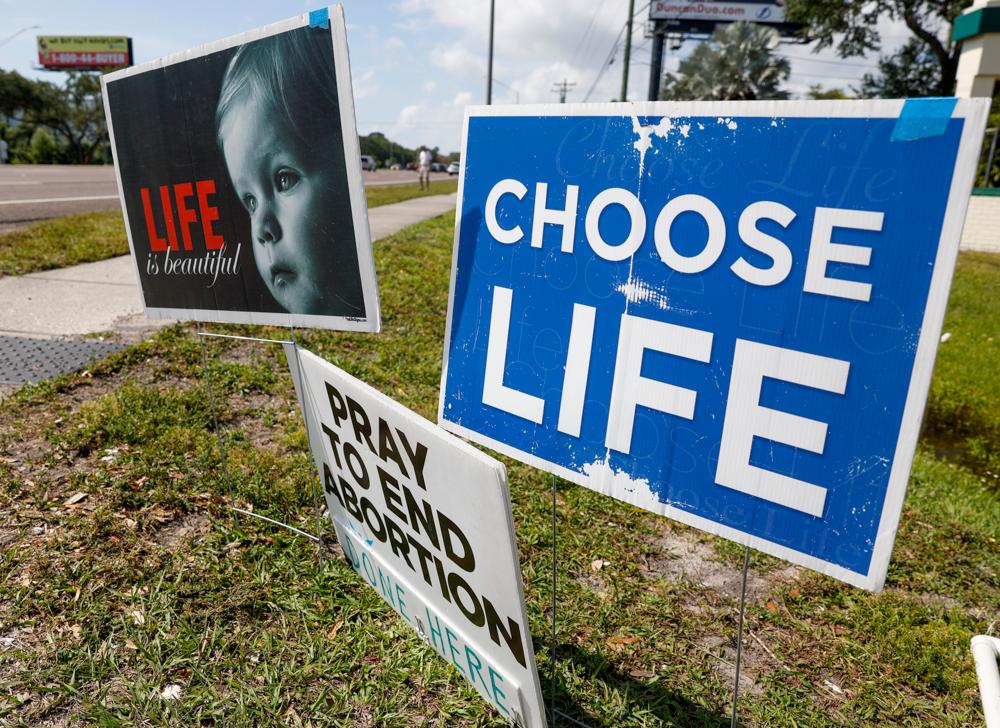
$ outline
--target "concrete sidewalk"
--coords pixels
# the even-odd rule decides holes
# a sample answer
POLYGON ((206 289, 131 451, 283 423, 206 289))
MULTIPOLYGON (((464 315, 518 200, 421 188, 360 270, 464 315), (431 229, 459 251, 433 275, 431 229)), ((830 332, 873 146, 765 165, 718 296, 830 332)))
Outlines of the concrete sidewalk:
MULTIPOLYGON (((138 330, 154 328, 167 322, 147 320, 142 315, 142 303, 131 256, 126 255, 106 260, 20 276, 0 277, 0 334, 47 337, 79 336, 84 334, 116 330, 138 330)), ((382 240, 407 226, 455 210, 456 194, 417 198, 370 209, 368 213, 373 240, 382 240)))

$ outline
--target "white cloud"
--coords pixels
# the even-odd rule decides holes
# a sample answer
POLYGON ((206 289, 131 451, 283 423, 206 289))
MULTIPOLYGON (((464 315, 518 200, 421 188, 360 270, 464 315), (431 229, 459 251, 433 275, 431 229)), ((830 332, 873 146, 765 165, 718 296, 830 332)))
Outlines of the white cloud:
MULTIPOLYGON (((602 102, 617 98, 621 90, 623 50, 621 41, 628 4, 626 0, 580 3, 546 3, 539 0, 506 0, 496 4, 493 102, 498 103, 558 103, 554 85, 565 80, 576 85, 569 89, 567 102, 602 102), (607 64, 612 47, 618 49, 607 64)), ((408 145, 433 142, 458 148, 462 107, 485 101, 489 0, 400 0, 392 7, 393 21, 381 27, 406 39, 406 52, 420 71, 401 94, 382 118, 397 121, 379 125, 408 145), (412 103, 416 89, 423 89, 419 103, 395 113, 403 104, 412 103)), ((832 48, 813 55, 811 46, 781 44, 776 52, 792 61, 792 75, 784 86, 794 95, 804 95, 811 85, 848 89, 859 84, 864 73, 874 71, 878 55, 840 59, 832 48)), ((651 40, 644 36, 646 10, 640 10, 634 21, 628 95, 631 100, 645 99, 649 80, 651 40)), ((903 24, 883 19, 879 24, 884 54, 892 51, 910 37, 903 24)), ((675 71, 680 60, 697 46, 689 39, 681 48, 665 50, 663 71, 675 71)), ((384 85, 389 83, 385 74, 379 74, 384 85)))
POLYGON ((383 41, 383 47, 387 50, 399 50, 406 47, 404 41, 397 36, 390 36, 383 41))
POLYGON ((422 102, 405 106, 399 113, 396 121, 383 131, 389 138, 411 148, 424 144, 431 146, 441 146, 444 152, 459 149, 461 129, 465 106, 443 105, 427 101, 422 102))
POLYGON ((472 52, 469 48, 462 45, 440 45, 431 49, 430 57, 433 64, 451 73, 474 77, 485 76, 486 62, 485 54, 472 52))
MULTIPOLYGON (((551 85, 564 78, 577 84, 576 100, 582 100, 580 89, 589 89, 625 22, 627 4, 622 0, 594 4, 572 3, 554 5, 533 0, 506 0, 496 7, 494 43, 494 77, 499 81, 493 92, 494 100, 552 101, 551 85)), ((397 6, 402 19, 432 28, 449 29, 447 43, 438 43, 430 52, 431 62, 452 74, 485 82, 489 9, 488 0, 405 0, 397 6)), ((614 74, 605 73, 599 98, 606 99, 614 95, 614 74)), ((634 27, 635 40, 642 40, 642 18, 634 27)))
POLYGON ((375 82, 375 70, 371 69, 363 73, 360 77, 356 77, 352 79, 353 92, 355 100, 371 97, 377 94, 380 90, 379 84, 375 82))
POLYGON ((406 106, 401 110, 396 125, 405 126, 411 125, 420 118, 421 113, 427 111, 422 104, 415 104, 406 106))

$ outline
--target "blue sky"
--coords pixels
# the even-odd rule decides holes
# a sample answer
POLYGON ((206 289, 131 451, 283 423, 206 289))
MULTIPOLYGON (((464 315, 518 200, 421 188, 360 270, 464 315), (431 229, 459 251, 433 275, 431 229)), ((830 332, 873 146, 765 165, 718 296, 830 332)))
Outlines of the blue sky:
MULTIPOLYGON (((344 0, 359 130, 362 134, 377 130, 404 144, 438 146, 445 152, 460 149, 461 122, 464 105, 485 102, 486 46, 490 0, 344 0)), ((607 101, 619 95, 622 70, 620 49, 604 72, 600 73, 624 25, 628 0, 497 0, 493 103, 536 103, 557 101, 552 85, 565 79, 576 84, 569 92, 568 101, 607 101)), ((36 70, 35 35, 127 35, 133 37, 136 62, 144 62, 314 9, 320 3, 247 1, 238 3, 183 0, 155 3, 74 2, 51 0, 0 0, 0 42, 22 27, 38 25, 0 46, 0 68, 61 82, 61 74, 36 70)), ((787 85, 793 93, 802 93, 811 85, 850 87, 875 66, 875 58, 838 59, 833 53, 812 54, 807 46, 782 44, 776 52, 792 60, 792 75, 787 85)), ((644 99, 648 84, 650 41, 644 37, 644 12, 639 12, 634 27, 629 99, 644 99)), ((886 44, 892 48, 907 38, 905 28, 884 24, 886 44)), ((664 70, 673 70, 695 44, 689 41, 680 51, 666 53, 664 70)), ((637 0, 637 10, 647 4, 637 0)))

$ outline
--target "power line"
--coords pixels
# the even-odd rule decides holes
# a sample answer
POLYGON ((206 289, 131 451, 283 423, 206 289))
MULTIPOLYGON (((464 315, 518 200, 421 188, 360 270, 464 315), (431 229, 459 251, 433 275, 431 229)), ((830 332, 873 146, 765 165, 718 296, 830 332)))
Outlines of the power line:
POLYGON ((584 102, 588 101, 607 68, 609 67, 612 62, 617 49, 626 26, 623 24, 608 55, 602 65, 592 85, 583 100, 584 102))
POLYGON ((855 63, 844 61, 814 58, 809 58, 800 56, 786 55, 775 52, 774 55, 791 60, 796 60, 808 63, 819 63, 838 66, 848 66, 861 68, 869 70, 874 70, 878 68, 877 64, 855 63))
MULTIPOLYGON (((603 75, 606 70, 611 64, 622 40, 622 37, 628 24, 624 23, 618 33, 610 51, 602 64, 594 81, 583 100, 584 102, 588 101, 603 75)), ((633 14, 633 18, 638 16, 647 9, 653 3, 647 2, 633 14)))
POLYGON ((603 6, 602 2, 597 2, 595 10, 585 31, 571 57, 571 65, 574 65, 578 55, 595 22, 596 18, 603 6))

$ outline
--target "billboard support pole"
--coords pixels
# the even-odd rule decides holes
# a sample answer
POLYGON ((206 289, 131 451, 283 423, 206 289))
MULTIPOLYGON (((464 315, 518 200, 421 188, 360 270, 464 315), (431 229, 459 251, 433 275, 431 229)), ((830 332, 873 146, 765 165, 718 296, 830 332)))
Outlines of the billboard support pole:
POLYGON ((651 54, 650 70, 648 96, 648 101, 654 101, 658 100, 660 88, 660 84, 662 72, 662 63, 665 29, 661 21, 655 21, 651 54))
POLYGON ((629 0, 627 24, 626 30, 623 63, 623 70, 620 100, 624 103, 627 99, 627 91, 629 72, 633 26, 634 4, 634 0, 629 0))
POLYGON ((491 105, 492 101, 493 69, 494 26, 495 10, 495 0, 490 0, 489 44, 488 49, 487 78, 486 101, 486 105, 491 105))
POLYGON ((742 645, 748 570, 750 551, 749 544, 745 548, 742 575, 742 582, 739 611, 737 641, 737 650, 735 668, 735 675, 730 728, 736 728, 737 704, 739 693, 739 686, 742 651, 742 645))

